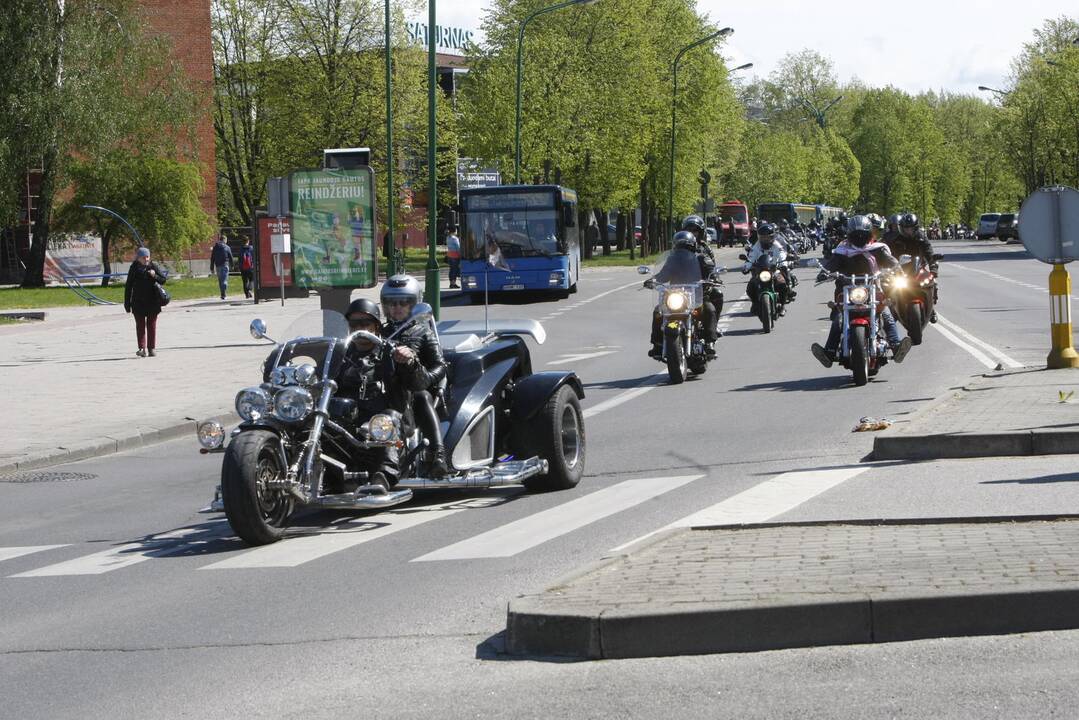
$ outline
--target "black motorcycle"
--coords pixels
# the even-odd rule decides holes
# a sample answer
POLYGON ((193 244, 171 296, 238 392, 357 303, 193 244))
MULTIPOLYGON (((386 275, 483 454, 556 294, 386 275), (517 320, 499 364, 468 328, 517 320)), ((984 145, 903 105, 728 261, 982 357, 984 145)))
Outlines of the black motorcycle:
MULTIPOLYGON (((220 490, 211 508, 224 511, 234 531, 249 544, 260 545, 281 540, 297 507, 377 510, 407 502, 418 488, 481 488, 519 484, 534 492, 576 487, 583 475, 586 452, 584 420, 579 401, 585 394, 574 372, 533 372, 525 336, 544 342, 544 328, 532 320, 484 323, 445 323, 439 328, 451 379, 439 393, 450 474, 441 476, 431 471, 426 439, 411 414, 392 411, 359 418, 356 400, 337 395, 337 378, 352 338, 361 337, 376 346, 375 353, 392 353, 396 342, 362 331, 350 334, 343 315, 323 310, 320 330, 278 344, 264 363, 262 384, 239 391, 235 405, 242 421, 224 450, 225 428, 214 422, 200 424, 197 433, 204 452, 224 452, 220 490), (376 450, 397 452, 399 480, 392 488, 370 483, 369 471, 356 466, 355 459, 376 450)), ((400 331, 416 323, 430 322, 431 308, 421 303, 400 331)), ((255 339, 268 339, 264 322, 255 319, 250 330, 255 339)))
MULTIPOLYGON (((895 309, 897 318, 903 325, 913 345, 921 345, 925 327, 930 323, 935 310, 936 288, 936 274, 932 272, 921 256, 902 262, 902 274, 891 275, 885 289, 895 309)), ((943 255, 936 254, 932 257, 936 261, 943 259, 943 255)))
MULTIPOLYGON (((708 363, 715 358, 704 341, 705 332, 702 309, 708 292, 723 285, 717 270, 708 280, 689 284, 669 284, 646 281, 647 286, 658 292, 658 308, 663 336, 662 351, 655 359, 665 364, 672 384, 679 384, 685 381, 690 374, 702 374, 706 372, 708 363)), ((644 275, 651 271, 647 266, 640 266, 637 271, 644 275)))

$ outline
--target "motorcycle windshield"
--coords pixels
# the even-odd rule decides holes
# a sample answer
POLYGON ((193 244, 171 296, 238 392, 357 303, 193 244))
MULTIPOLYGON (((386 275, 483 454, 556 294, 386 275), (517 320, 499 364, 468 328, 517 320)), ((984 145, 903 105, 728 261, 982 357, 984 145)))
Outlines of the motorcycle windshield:
POLYGON ((284 334, 276 338, 281 344, 271 352, 264 365, 264 381, 269 382, 275 367, 296 367, 309 363, 316 367, 321 378, 335 378, 344 356, 343 340, 349 335, 347 320, 340 312, 329 310, 317 310, 302 314, 287 327, 284 334))
POLYGON ((659 258, 655 266, 655 280, 666 284, 685 285, 699 283, 701 279, 701 268, 696 254, 686 250, 678 249, 668 252, 659 258))

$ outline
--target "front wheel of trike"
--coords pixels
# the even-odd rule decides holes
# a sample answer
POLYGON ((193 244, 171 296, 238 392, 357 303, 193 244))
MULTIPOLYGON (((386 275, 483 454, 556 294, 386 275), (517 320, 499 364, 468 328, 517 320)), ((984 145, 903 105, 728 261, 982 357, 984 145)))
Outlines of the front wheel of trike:
POLYGON ((280 439, 271 432, 263 430, 248 430, 236 436, 227 448, 222 466, 221 489, 225 513, 232 528, 241 539, 252 545, 263 545, 275 542, 283 536, 293 509, 293 498, 281 487, 273 487, 273 481, 282 479, 286 472, 279 453, 280 439))

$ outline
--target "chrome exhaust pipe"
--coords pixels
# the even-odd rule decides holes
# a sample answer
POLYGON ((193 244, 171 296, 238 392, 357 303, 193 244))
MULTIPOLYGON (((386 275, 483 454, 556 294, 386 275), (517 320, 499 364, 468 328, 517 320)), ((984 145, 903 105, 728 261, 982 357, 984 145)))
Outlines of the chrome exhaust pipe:
POLYGON ((460 474, 441 478, 413 478, 401 479, 395 487, 399 488, 422 489, 467 489, 488 488, 520 484, 523 480, 538 475, 547 474, 549 467, 547 461, 536 456, 527 460, 499 463, 490 467, 464 471, 460 474))
POLYGON ((382 494, 359 494, 349 493, 330 495, 320 497, 308 505, 315 507, 334 509, 376 510, 401 504, 412 499, 413 494, 411 489, 396 489, 382 494))

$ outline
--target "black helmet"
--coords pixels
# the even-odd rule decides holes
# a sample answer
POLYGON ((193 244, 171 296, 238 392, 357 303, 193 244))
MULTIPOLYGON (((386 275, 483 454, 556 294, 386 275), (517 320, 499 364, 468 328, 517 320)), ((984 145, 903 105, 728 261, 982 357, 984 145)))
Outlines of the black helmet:
POLYGON ((848 242, 857 247, 864 247, 871 238, 873 230, 873 225, 867 216, 857 215, 849 219, 847 226, 847 238, 848 242))
POLYGON ((790 225, 787 219, 783 218, 779 220, 778 225, 780 229, 789 229, 790 225))
POLYGON ((912 213, 904 213, 899 219, 899 228, 915 228, 919 226, 919 221, 916 215, 912 213))
POLYGON ((871 223, 874 228, 878 230, 883 229, 884 223, 884 218, 878 214, 873 213, 867 216, 871 223))
POLYGON ((697 239, 693 232, 683 230, 676 233, 673 237, 673 247, 676 249, 687 249, 695 252, 697 248, 697 239))
POLYGON ((698 233, 703 232, 705 228, 705 224, 702 218, 696 215, 690 215, 683 220, 682 227, 682 231, 689 231, 693 233, 698 233))
POLYGON ((361 298, 351 302, 345 314, 346 318, 350 319, 353 315, 362 314, 368 315, 377 321, 381 326, 381 313, 378 304, 372 300, 365 298, 361 298))
POLYGON ((775 234, 776 230, 775 226, 768 222, 763 222, 757 227, 757 232, 758 236, 766 235, 767 236, 772 236, 775 234))

